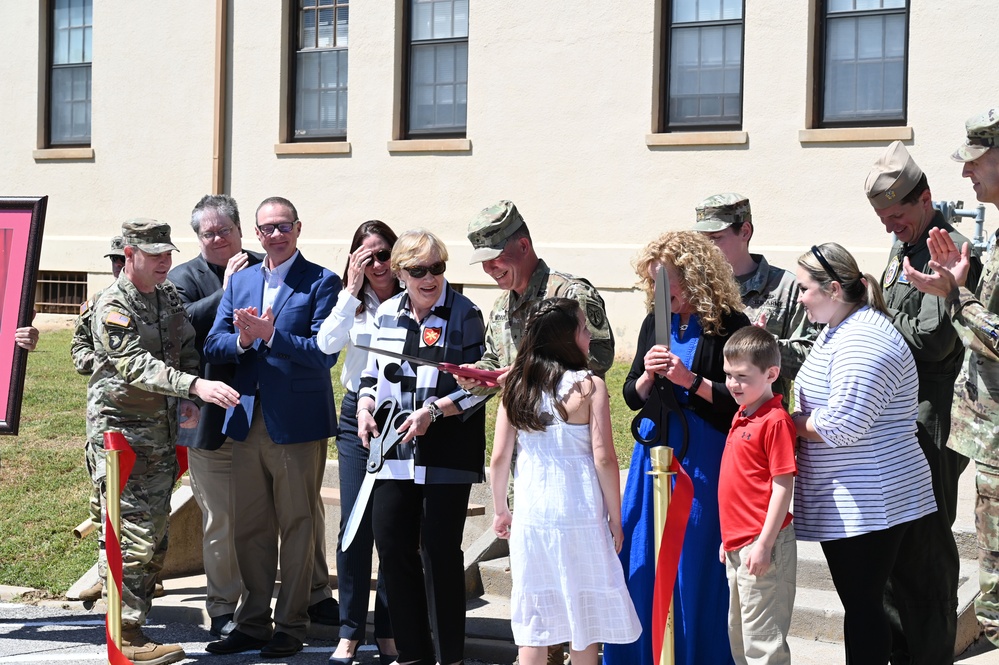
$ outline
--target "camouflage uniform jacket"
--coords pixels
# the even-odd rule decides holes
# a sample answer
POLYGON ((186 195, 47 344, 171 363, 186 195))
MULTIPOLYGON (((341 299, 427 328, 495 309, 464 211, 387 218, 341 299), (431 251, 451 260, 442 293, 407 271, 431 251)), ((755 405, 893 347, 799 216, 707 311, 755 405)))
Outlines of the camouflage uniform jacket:
POLYGON ((74 324, 74 332, 70 350, 77 373, 88 376, 92 374, 94 363, 94 344, 92 326, 92 316, 94 307, 104 291, 103 289, 95 294, 81 305, 80 312, 74 324))
MULTIPOLYGON (((604 301, 596 289, 587 280, 564 273, 551 270, 543 260, 539 261, 523 294, 519 295, 511 291, 505 291, 496 300, 488 319, 485 340, 485 354, 475 366, 486 369, 498 369, 506 367, 513 363, 524 332, 528 316, 538 302, 546 298, 559 297, 577 300, 586 316, 591 338, 589 368, 602 378, 614 362, 614 338, 606 315, 604 301)), ((498 389, 488 389, 482 392, 493 392, 498 389)))
POLYGON ((948 310, 963 341, 971 350, 954 386, 953 428, 948 447, 978 462, 999 468, 999 287, 999 252, 995 250, 996 238, 995 234, 990 240, 978 289, 974 293, 965 287, 960 288, 957 297, 948 297, 946 301, 948 310))
MULTIPOLYGON (((922 293, 909 283, 901 269, 904 258, 908 258, 914 270, 929 272, 929 250, 926 243, 931 228, 940 228, 947 231, 958 247, 968 240, 945 221, 937 211, 917 243, 909 245, 898 240, 894 243, 888 265, 880 281, 893 324, 906 341, 915 359, 919 380, 919 420, 934 437, 938 449, 945 445, 950 426, 950 412, 954 392, 953 387, 964 358, 965 350, 954 327, 950 324, 944 299, 922 293)), ((967 282, 972 291, 978 283, 982 264, 973 256, 967 282)))
POLYGON ((116 282, 103 291, 93 310, 93 335, 95 346, 94 370, 88 389, 88 416, 93 413, 96 431, 145 429, 167 427, 170 440, 162 442, 172 450, 177 433, 177 398, 188 398, 191 386, 199 372, 199 356, 195 346, 195 332, 174 286, 168 280, 149 294, 140 293, 123 272, 116 282))
POLYGON ((741 299, 746 308, 745 313, 752 325, 757 325, 765 315, 765 329, 776 337, 781 351, 781 375, 773 387, 784 396, 785 407, 790 407, 791 384, 808 353, 817 335, 818 329, 808 321, 803 308, 798 303, 799 290, 797 281, 792 272, 770 265, 763 255, 751 254, 751 258, 758 264, 757 270, 747 277, 740 277, 739 282, 741 299))

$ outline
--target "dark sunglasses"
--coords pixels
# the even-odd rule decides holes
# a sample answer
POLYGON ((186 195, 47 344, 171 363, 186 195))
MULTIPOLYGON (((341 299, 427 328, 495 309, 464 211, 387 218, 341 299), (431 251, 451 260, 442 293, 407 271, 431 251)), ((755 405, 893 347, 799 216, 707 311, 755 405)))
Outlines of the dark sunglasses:
POLYGON ((263 235, 268 236, 272 235, 276 230, 283 234, 290 233, 294 228, 295 222, 290 223, 268 224, 261 225, 257 225, 257 228, 263 235))
POLYGON ((842 286, 843 282, 822 254, 817 246, 812 246, 811 251, 828 275, 834 282, 839 282, 842 286))
POLYGON ((410 276, 417 279, 422 278, 429 272, 432 276, 438 276, 444 273, 446 269, 446 263, 441 261, 428 266, 405 267, 402 269, 409 273, 410 276))
POLYGON ((391 250, 383 249, 373 253, 372 256, 374 259, 382 263, 385 263, 389 261, 391 257, 391 250))

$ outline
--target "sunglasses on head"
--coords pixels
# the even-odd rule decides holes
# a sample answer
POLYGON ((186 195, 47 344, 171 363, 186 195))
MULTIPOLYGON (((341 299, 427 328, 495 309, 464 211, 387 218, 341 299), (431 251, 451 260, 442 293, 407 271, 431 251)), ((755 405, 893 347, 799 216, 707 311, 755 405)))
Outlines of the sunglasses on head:
POLYGON ((389 261, 391 257, 391 250, 383 249, 372 253, 372 257, 376 260, 382 263, 385 263, 389 261))
POLYGON ((409 273, 410 276, 417 279, 422 278, 429 272, 432 276, 438 276, 444 273, 446 269, 446 263, 441 261, 428 266, 423 266, 405 267, 402 269, 409 273))

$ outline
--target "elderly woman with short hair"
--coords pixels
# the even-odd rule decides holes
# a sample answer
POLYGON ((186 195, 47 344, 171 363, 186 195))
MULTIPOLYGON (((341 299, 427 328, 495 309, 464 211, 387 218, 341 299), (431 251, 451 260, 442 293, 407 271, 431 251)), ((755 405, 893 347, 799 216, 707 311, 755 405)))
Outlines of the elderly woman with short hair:
MULTIPOLYGON (((373 491, 373 530, 388 597, 389 611, 401 665, 411 663, 448 665, 462 662, 465 633, 465 583, 461 543, 471 483, 484 482, 485 424, 484 397, 474 396, 459 388, 453 376, 435 368, 371 352, 361 379, 357 410, 358 434, 366 444, 390 423, 377 423, 373 414, 386 399, 412 412, 397 429, 405 436, 387 455, 373 491)), ((406 290, 378 306, 370 336, 374 347, 419 357, 430 362, 475 363, 484 351, 484 326, 480 310, 467 298, 453 290, 444 277, 449 252, 439 238, 425 230, 403 232, 392 249, 391 268, 404 284, 406 290)))

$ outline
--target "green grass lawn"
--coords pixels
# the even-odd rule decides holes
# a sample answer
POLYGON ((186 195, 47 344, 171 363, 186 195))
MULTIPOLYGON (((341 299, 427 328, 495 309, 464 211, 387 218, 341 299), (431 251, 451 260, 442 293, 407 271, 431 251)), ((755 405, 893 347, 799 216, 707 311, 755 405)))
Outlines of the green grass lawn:
MULTIPOLYGON (((0 437, 0 505, 4 506, 0 520, 0 584, 32 587, 57 595, 63 594, 93 563, 96 557, 96 535, 80 541, 73 538, 72 529, 88 516, 87 508, 91 485, 85 469, 83 448, 85 437, 86 379, 74 371, 69 353, 72 331, 62 330, 42 333, 37 350, 29 355, 19 433, 17 437, 0 437)), ((610 392, 615 445, 622 468, 629 463, 633 443, 630 433, 631 412, 623 402, 620 390, 630 365, 619 361, 606 377, 610 392)), ((497 399, 488 402, 487 440, 490 451, 497 399)), ((338 404, 342 391, 339 381, 340 365, 332 371, 338 404)), ((331 456, 335 456, 335 447, 331 446, 331 456)))

